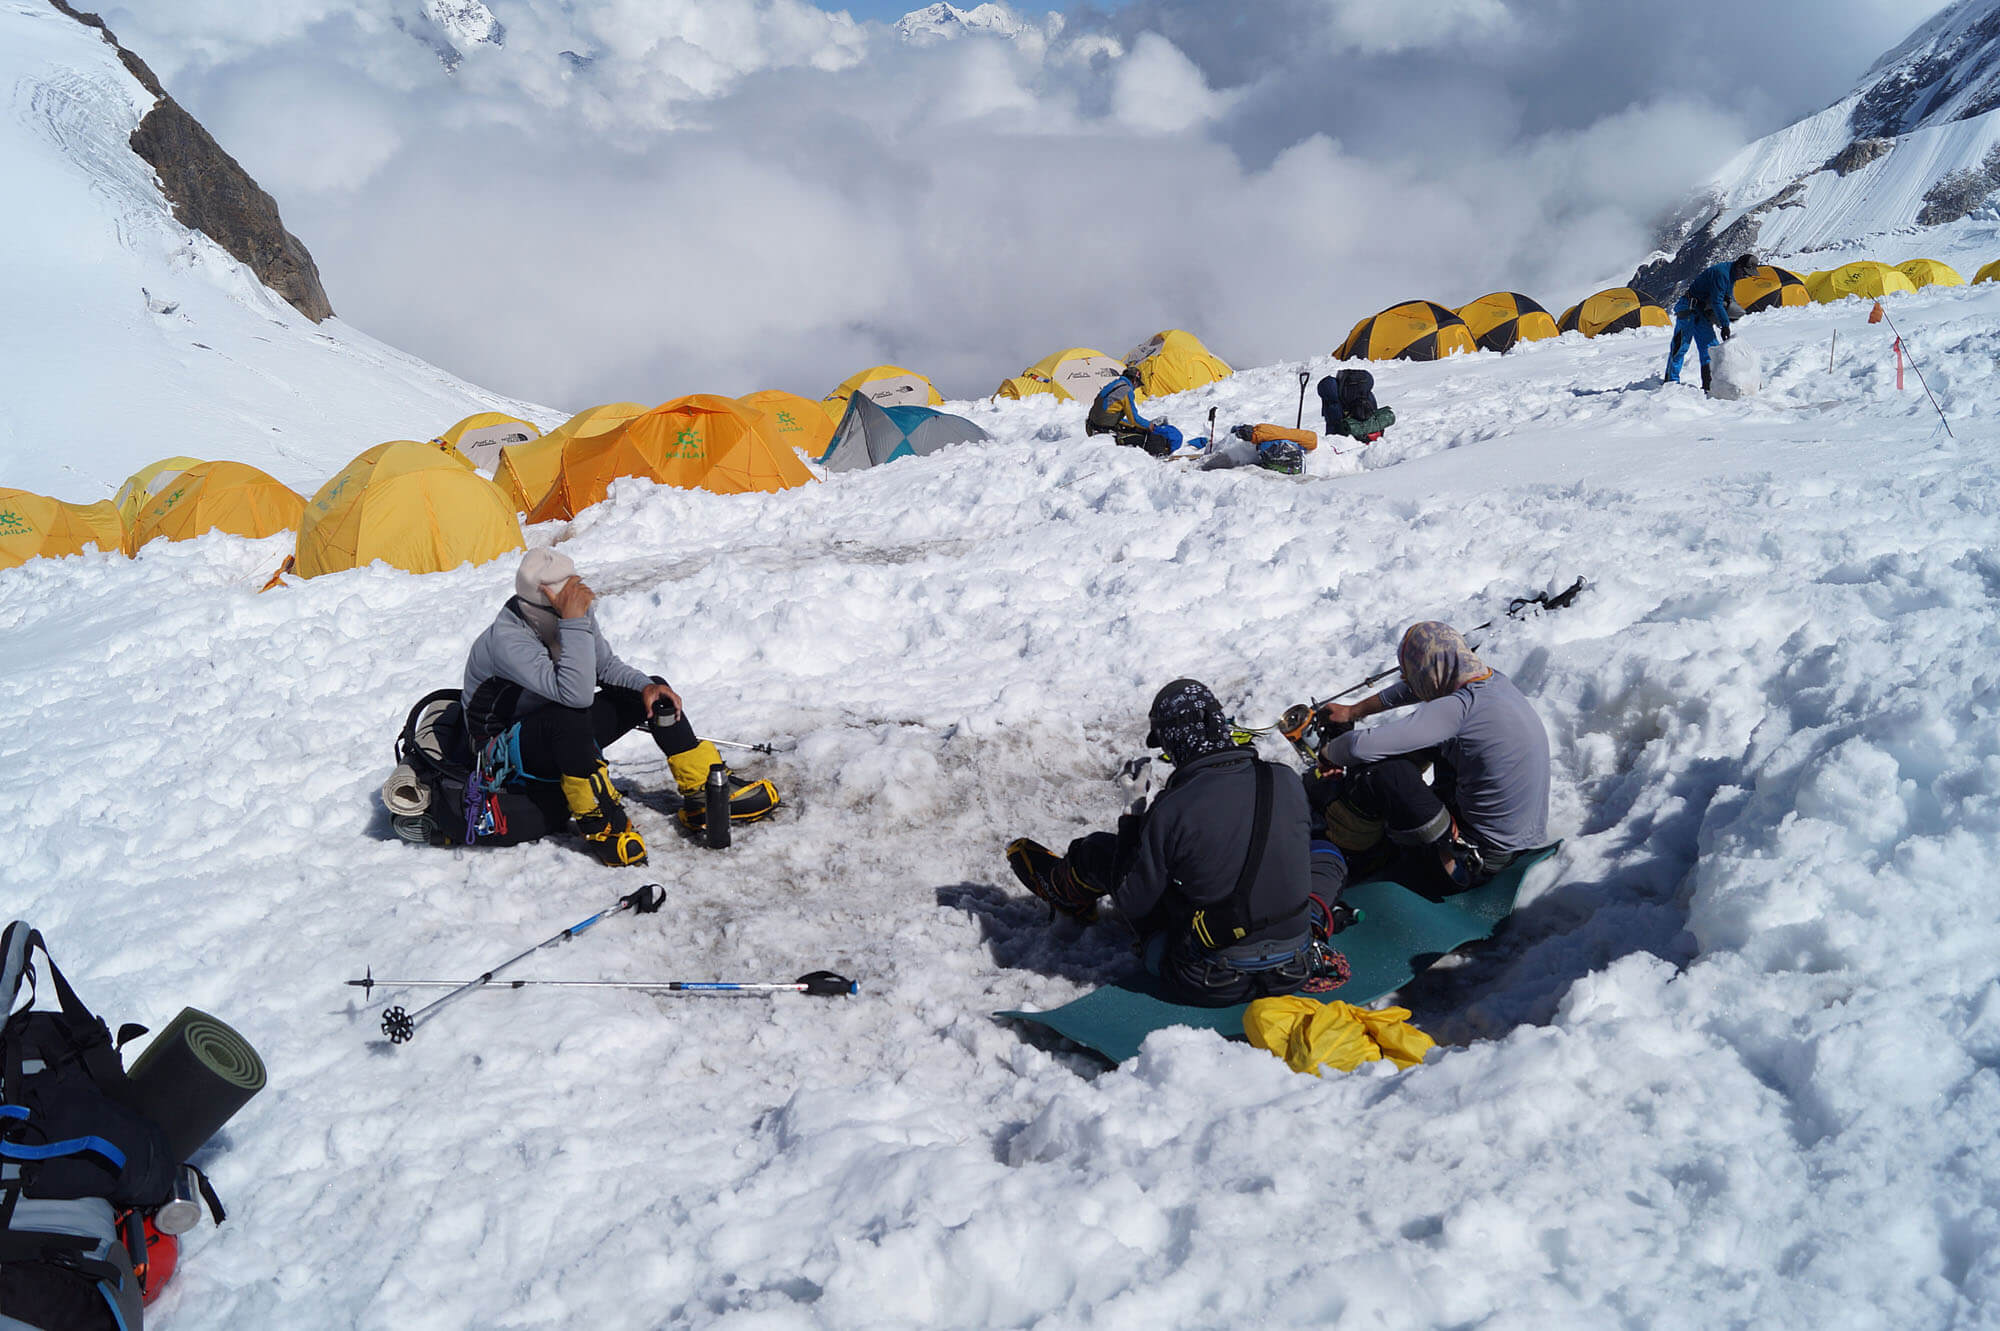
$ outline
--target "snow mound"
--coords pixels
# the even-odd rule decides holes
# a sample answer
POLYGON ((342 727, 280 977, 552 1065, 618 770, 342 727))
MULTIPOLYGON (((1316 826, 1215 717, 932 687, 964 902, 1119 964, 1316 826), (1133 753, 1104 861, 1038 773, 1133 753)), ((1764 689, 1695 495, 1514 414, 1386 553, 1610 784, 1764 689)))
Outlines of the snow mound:
MULTIPOLYGON (((797 742, 762 764, 787 803, 721 855, 671 833, 665 763, 642 737, 609 751, 655 859, 642 874, 598 869, 566 843, 456 854, 396 842, 375 796, 408 704, 459 675, 463 651, 512 586, 507 564, 414 578, 376 566, 257 595, 283 544, 219 537, 0 572, 0 728, 13 896, 87 998, 113 1019, 160 1024, 187 1003, 236 1023, 263 1052, 273 1080, 204 1158, 232 1212, 188 1236, 159 1328, 1202 1326, 1970 1326, 2000 1297, 2000 938, 1988 869, 2000 844, 2000 568, 1992 549, 2000 507, 2000 288, 1903 296, 1895 314, 1959 433, 1947 441, 1860 302, 1750 316, 1737 336, 1765 362, 1766 390, 1740 403, 1656 390, 1662 330, 1375 369, 1401 424, 1376 446, 1310 455, 1305 476, 1200 471, 1085 439, 1076 403, 957 403, 995 438, 777 495, 716 496, 625 482, 573 522, 539 529, 587 570, 619 653, 674 680, 705 734, 797 742), (1438 969, 1401 996, 1443 1045, 1424 1066, 1315 1080, 1207 1033, 1165 1031, 1116 1072, 1027 1043, 991 1011, 1059 1003, 1131 965, 1119 927, 1052 927, 1000 861, 1009 836, 1061 840, 1116 814, 1158 682, 1192 673, 1253 723, 1379 669, 1410 620, 1483 621, 1480 655, 1521 683, 1551 730, 1560 852, 1491 947, 1438 969), (661 915, 616 920, 518 971, 523 977, 787 978, 824 965, 861 980, 855 999, 744 1001, 564 990, 477 993, 392 1052, 375 1035, 385 996, 343 987, 349 977, 466 978, 651 879, 669 889, 661 915), (1508 621, 1508 597, 1593 580, 1571 610, 1508 621)), ((1278 364, 1160 404, 1183 427, 1291 415, 1298 366, 1278 364)))

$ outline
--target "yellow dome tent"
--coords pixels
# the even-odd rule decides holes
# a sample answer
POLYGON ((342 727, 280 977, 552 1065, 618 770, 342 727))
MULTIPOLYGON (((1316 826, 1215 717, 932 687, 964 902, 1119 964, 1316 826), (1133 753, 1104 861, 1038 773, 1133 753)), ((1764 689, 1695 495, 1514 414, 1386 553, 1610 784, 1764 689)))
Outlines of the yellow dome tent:
POLYGON ((1910 260, 1895 266, 1901 272, 1919 289, 1931 286, 1952 287, 1965 285, 1964 279, 1953 267, 1936 260, 1919 258, 1910 260))
POLYGON ((2000 281, 2000 260, 1996 260, 1981 267, 1977 272, 1973 280, 1975 285, 1980 283, 2000 281))
POLYGON ((128 528, 135 522, 142 507, 186 469, 200 464, 204 460, 188 457, 178 456, 155 461, 131 475, 120 488, 112 501, 122 521, 128 528))
POLYGON ((1666 310, 1630 287, 1605 289, 1565 311, 1557 323, 1562 332, 1579 331, 1590 338, 1642 327, 1670 327, 1674 321, 1666 310))
POLYGON ((131 554, 156 539, 181 542, 214 530, 257 539, 297 528, 305 505, 303 497, 257 468, 238 462, 204 462, 185 470, 144 505, 127 531, 125 552, 131 554))
POLYGON ((1812 303, 1804 279, 1788 270, 1769 265, 1762 265, 1751 276, 1735 281, 1732 288, 1733 300, 1747 313, 1755 313, 1774 308, 1803 306, 1812 303))
POLYGON ((11 568, 36 557, 58 557, 79 554, 92 545, 105 552, 120 552, 124 530, 115 505, 109 500, 81 506, 19 489, 0 488, 0 569, 11 568))
POLYGON ((410 573, 427 573, 487 561, 524 546, 519 521, 505 494, 465 463, 425 443, 394 441, 368 449, 319 489, 306 507, 296 544, 295 571, 305 578, 362 566, 381 560, 410 573))
POLYGON ((523 443, 541 436, 541 430, 531 423, 499 412, 484 412, 465 417, 432 441, 455 449, 472 461, 475 467, 483 469, 496 463, 501 449, 509 445, 523 443))
POLYGON ((1507 352, 1520 342, 1556 338, 1559 334, 1554 317, 1537 302, 1519 293, 1502 291, 1488 294, 1455 310, 1479 348, 1500 353, 1507 352))
POLYGON ((770 421, 771 431, 779 440, 803 452, 806 457, 817 458, 827 450, 834 432, 834 422, 828 419, 820 403, 782 390, 762 390, 737 398, 742 404, 765 413, 770 421))
POLYGON ((1030 373, 1026 373, 1002 381, 992 396, 1013 400, 1024 400, 1032 396, 1045 395, 1053 396, 1061 400, 1070 400, 1071 396, 1046 377, 1030 373))
POLYGON ((598 405, 581 411, 540 438, 503 446, 493 479, 514 504, 517 512, 524 513, 531 511, 553 481, 559 469, 564 441, 573 438, 589 438, 612 431, 650 408, 632 401, 598 405))
POLYGON ((1122 374, 1123 364, 1104 353, 1090 348, 1074 347, 1053 353, 1032 365, 1019 377, 1049 382, 1063 397, 1087 403, 1093 402, 1106 383, 1122 374))
POLYGON ((1157 334, 1127 354, 1124 364, 1138 370, 1140 392, 1147 397, 1157 397, 1197 388, 1230 376, 1234 373, 1229 365, 1209 352, 1197 337, 1183 330, 1171 329, 1157 334))
POLYGON ((528 517, 532 523, 573 517, 583 509, 604 499, 613 480, 630 476, 644 477, 659 483, 725 494, 772 491, 804 484, 813 477, 799 457, 773 433, 769 416, 727 397, 688 395, 653 409, 602 436, 567 441, 555 481, 528 517))
POLYGON ((1909 277, 1887 264, 1872 260, 1859 260, 1814 275, 1817 280, 1807 279, 1807 289, 1813 300, 1820 303, 1828 303, 1848 297, 1879 298, 1892 294, 1914 293, 1916 287, 1909 277))
POLYGON ((878 404, 884 406, 911 405, 941 405, 944 400, 930 380, 922 374, 894 365, 880 365, 859 372, 845 380, 822 400, 823 411, 835 425, 845 413, 847 402, 854 392, 860 391, 878 404))
POLYGON ((1338 359, 1434 361, 1450 354, 1477 350, 1476 343, 1464 320, 1447 308, 1425 299, 1398 304, 1359 322, 1333 355, 1338 359))

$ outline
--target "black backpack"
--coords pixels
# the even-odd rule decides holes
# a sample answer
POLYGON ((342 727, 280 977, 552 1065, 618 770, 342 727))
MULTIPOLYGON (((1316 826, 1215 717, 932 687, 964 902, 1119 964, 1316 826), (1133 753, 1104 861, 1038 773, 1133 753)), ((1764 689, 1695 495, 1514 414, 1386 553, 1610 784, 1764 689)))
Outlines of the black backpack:
MULTIPOLYGON (((98 1324, 138 1330, 141 1292, 134 1270, 133 1232, 121 1233, 117 1212, 154 1209, 170 1198, 178 1169, 161 1128, 140 1110, 107 1025, 83 1005, 48 953, 39 933, 18 920, 0 933, 0 993, 7 1001, 5 1024, 0 1026, 0 1302, 4 1315, 26 1325, 60 1328, 98 1324), (34 951, 40 950, 59 1010, 39 1011, 34 951), (25 983, 31 996, 21 1011, 12 1010, 25 983), (91 1320, 74 1320, 85 1309, 91 1320)), ((145 1032, 143 1027, 125 1027, 121 1038, 145 1032)), ((144 1259, 144 1239, 138 1238, 137 1261, 144 1259)))
POLYGON ((523 789, 506 788, 485 793, 481 801, 490 830, 470 835, 466 804, 475 763, 464 721, 460 690, 446 689, 427 694, 411 710, 393 748, 400 768, 407 768, 420 792, 416 800, 424 806, 417 812, 400 812, 395 804, 390 805, 392 827, 400 838, 421 844, 452 846, 472 844, 507 846, 535 840, 561 828, 568 819, 558 786, 548 782, 543 801, 523 789))

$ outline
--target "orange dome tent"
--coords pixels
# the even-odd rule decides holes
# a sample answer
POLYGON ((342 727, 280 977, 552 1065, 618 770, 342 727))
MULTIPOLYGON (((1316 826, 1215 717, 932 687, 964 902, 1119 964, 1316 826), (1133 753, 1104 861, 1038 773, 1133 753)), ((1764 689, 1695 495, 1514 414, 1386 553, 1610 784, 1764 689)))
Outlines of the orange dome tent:
POLYGON ((528 517, 532 523, 567 518, 604 499, 612 481, 633 475, 684 488, 697 488, 723 494, 772 491, 804 484, 813 477, 798 456, 774 434, 769 416, 729 398, 699 394, 679 398, 647 412, 606 435, 567 441, 556 479, 528 517))
POLYGON ((524 546, 517 514, 499 488, 474 470, 468 460, 425 443, 394 441, 367 449, 321 488, 306 506, 297 541, 294 568, 304 578, 364 566, 380 559, 406 572, 423 573, 453 568, 467 562, 483 562, 524 546))
POLYGON ((222 461, 201 463, 183 471, 141 507, 126 536, 126 553, 130 554, 154 540, 183 541, 214 530, 255 539, 297 529, 306 502, 303 497, 259 469, 242 463, 222 461))
POLYGON ((643 403, 619 402, 586 408, 540 438, 503 447, 493 478, 521 513, 530 512, 552 483, 559 468, 564 443, 570 438, 586 438, 608 433, 649 409, 643 403))
POLYGON ((770 419, 772 431, 779 440, 801 451, 809 458, 817 458, 828 449, 835 427, 820 402, 780 390, 764 390, 740 397, 738 402, 765 413, 770 419))
POLYGON ((482 468, 495 463, 502 448, 541 437, 542 431, 530 422, 500 412, 482 412, 464 418, 435 438, 433 442, 454 449, 472 461, 475 467, 482 468))
POLYGON ((121 550, 123 530, 115 505, 109 500, 81 506, 19 489, 0 488, 0 569, 15 567, 29 559, 80 554, 91 544, 108 553, 121 550))
POLYGON ((159 460, 142 468, 127 479, 111 500, 128 528, 137 520, 141 509, 188 468, 199 465, 204 460, 182 455, 159 460))

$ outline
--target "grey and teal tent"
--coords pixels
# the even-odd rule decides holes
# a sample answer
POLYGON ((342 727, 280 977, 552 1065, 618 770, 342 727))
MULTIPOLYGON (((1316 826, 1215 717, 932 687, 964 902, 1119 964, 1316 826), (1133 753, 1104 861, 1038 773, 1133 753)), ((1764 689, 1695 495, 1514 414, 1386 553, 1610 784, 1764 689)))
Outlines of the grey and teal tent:
POLYGON ((988 439, 986 432, 967 419, 921 405, 881 406, 861 392, 853 395, 826 451, 817 460, 831 472, 863 469, 906 456, 930 454, 949 444, 988 439))

